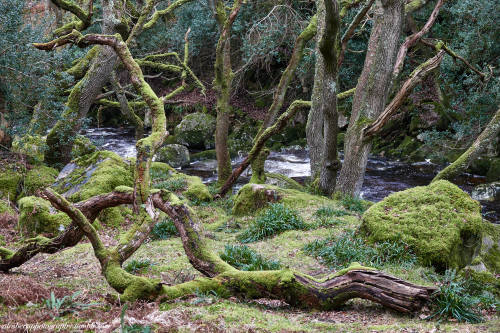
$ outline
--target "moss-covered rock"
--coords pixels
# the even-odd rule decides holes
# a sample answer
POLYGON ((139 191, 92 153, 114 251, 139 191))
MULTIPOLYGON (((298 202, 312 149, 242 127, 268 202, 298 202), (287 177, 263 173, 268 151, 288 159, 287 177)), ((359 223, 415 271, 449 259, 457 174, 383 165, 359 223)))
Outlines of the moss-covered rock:
POLYGON ((492 182, 494 183, 489 183, 483 184, 476 186, 472 192, 471 196, 476 200, 487 201, 498 201, 500 205, 500 182, 492 182))
POLYGON ((478 202, 470 198, 468 194, 464 192, 455 185, 446 181, 438 181, 428 186, 417 187, 392 194, 380 202, 369 208, 363 216, 360 230, 371 243, 390 241, 401 241, 409 245, 424 265, 434 265, 439 271, 448 268, 462 268, 469 264, 481 244, 481 234, 483 225, 480 206, 478 202))
POLYGON ((216 121, 214 117, 208 114, 202 113, 193 113, 184 117, 180 123, 175 127, 175 135, 178 142, 191 148, 208 149, 214 147, 214 132, 215 134, 216 121))
POLYGON ((485 222, 483 230, 482 240, 481 244, 481 248, 477 256, 472 261, 471 267, 479 271, 483 271, 487 270, 495 274, 500 274, 500 225, 487 222, 485 222))
POLYGON ((42 198, 30 196, 20 199, 18 202, 20 216, 19 217, 19 226, 20 230, 24 235, 33 236, 41 233, 52 234, 56 234, 64 230, 71 222, 70 218, 64 213, 56 213, 56 210, 52 208, 50 203, 42 198))
MULTIPOLYGON (((132 167, 115 153, 107 151, 99 151, 92 154, 83 156, 74 160, 62 170, 53 186, 58 193, 63 194, 70 202, 78 202, 94 196, 111 192, 117 187, 122 186, 133 187, 132 167)), ((111 226, 115 226, 123 221, 123 216, 127 214, 126 208, 122 207, 105 209, 100 216, 100 221, 105 224, 111 226)))
POLYGON ((234 200, 234 205, 232 211, 233 215, 239 216, 248 215, 255 215, 256 212, 265 207, 271 202, 282 202, 292 207, 297 208, 306 207, 312 204, 324 204, 331 200, 324 197, 316 196, 293 189, 284 189, 273 185, 263 184, 245 184, 238 192, 234 200))
POLYGON ((24 181, 23 196, 27 196, 34 195, 36 191, 46 188, 53 184, 57 177, 59 173, 56 169, 42 165, 40 165, 32 169, 27 172, 24 181))
POLYGON ((69 164, 64 167, 53 186, 56 191, 64 195, 70 202, 76 202, 87 199, 93 196, 110 192, 119 186, 133 186, 133 178, 128 164, 119 156, 116 153, 108 151, 99 151, 92 154, 84 156, 74 160, 69 164))
POLYGON ((0 168, 0 198, 8 199, 12 201, 16 200, 18 189, 23 177, 22 173, 17 170, 13 170, 6 167, 4 168, 0 168))
POLYGON ((170 144, 162 147, 158 150, 155 156, 155 161, 166 163, 175 168, 186 166, 189 166, 190 162, 190 157, 188 149, 185 146, 177 144, 170 144))

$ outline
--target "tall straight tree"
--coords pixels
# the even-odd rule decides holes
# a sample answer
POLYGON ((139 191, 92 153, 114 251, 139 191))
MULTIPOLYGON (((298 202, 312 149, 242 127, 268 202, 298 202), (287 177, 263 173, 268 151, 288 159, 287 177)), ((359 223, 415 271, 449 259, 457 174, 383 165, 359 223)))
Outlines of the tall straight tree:
POLYGON ((231 62, 231 36, 232 26, 242 5, 243 0, 235 0, 229 12, 226 11, 226 7, 223 0, 216 0, 213 5, 215 13, 216 20, 219 26, 220 34, 216 49, 215 74, 214 86, 217 97, 216 109, 217 113, 215 138, 218 178, 218 183, 221 185, 228 179, 232 172, 231 165, 231 161, 228 148, 228 134, 229 130, 231 109, 230 100, 232 89, 233 74, 231 62))
POLYGON ((337 109, 337 81, 338 77, 337 62, 339 51, 339 42, 338 35, 340 23, 338 0, 316 0, 318 19, 315 76, 311 102, 312 102, 307 125, 307 137, 310 144, 311 166, 311 174, 314 179, 319 179, 319 188, 323 193, 328 195, 332 193, 334 189, 339 165, 337 153, 338 116, 337 109))
POLYGON ((374 5, 374 23, 370 37, 363 70, 356 86, 349 126, 346 134, 344 151, 345 155, 344 162, 337 182, 335 191, 345 195, 358 196, 361 190, 371 145, 370 141, 364 140, 363 129, 380 115, 384 109, 387 100, 397 53, 399 48, 399 38, 401 34, 404 15, 405 0, 377 0, 374 5))

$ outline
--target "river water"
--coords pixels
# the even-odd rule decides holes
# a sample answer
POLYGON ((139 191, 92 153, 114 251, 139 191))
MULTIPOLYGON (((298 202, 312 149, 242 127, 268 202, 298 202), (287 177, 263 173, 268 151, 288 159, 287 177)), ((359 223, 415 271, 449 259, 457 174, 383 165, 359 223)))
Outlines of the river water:
MULTIPOLYGON (((430 162, 423 162, 409 163, 377 157, 371 157, 368 162, 366 173, 361 194, 362 199, 378 202, 391 193, 417 186, 428 185, 437 173, 443 166, 437 165, 430 162)), ((291 147, 278 152, 271 152, 265 164, 266 171, 285 175, 303 184, 310 176, 309 155, 307 149, 291 147)), ((88 129, 83 134, 92 140, 100 149, 113 151, 123 157, 136 157, 135 142, 133 129, 102 128, 98 129, 88 129)), ((192 162, 189 167, 183 168, 182 171, 188 174, 200 176, 206 184, 216 181, 216 160, 205 160, 192 162)), ((485 182, 485 177, 468 174, 464 174, 456 180, 458 186, 468 193, 472 193, 474 187, 485 182)), ((500 202, 480 201, 483 207, 483 214, 485 218, 495 223, 500 223, 500 202)), ((235 187, 235 191, 246 183, 250 177, 248 169, 240 178, 235 187)), ((232 160, 233 167, 237 165, 244 159, 243 155, 232 160)))

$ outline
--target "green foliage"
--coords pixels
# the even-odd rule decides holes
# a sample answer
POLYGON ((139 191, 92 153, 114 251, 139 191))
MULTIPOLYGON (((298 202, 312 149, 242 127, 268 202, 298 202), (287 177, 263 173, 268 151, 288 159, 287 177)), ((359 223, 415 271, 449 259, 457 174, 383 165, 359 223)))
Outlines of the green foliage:
POLYGON ((247 271, 270 270, 275 270, 280 269, 281 265, 280 265, 279 261, 268 260, 263 257, 254 250, 247 246, 231 245, 226 245, 223 253, 219 253, 221 258, 232 266, 240 270, 247 271))
POLYGON ((168 218, 166 218, 160 222, 155 225, 151 233, 151 235, 152 239, 159 240, 163 240, 179 236, 179 233, 172 220, 168 218))
POLYGON ((367 266, 380 267, 387 265, 398 265, 408 268, 413 266, 417 261, 415 256, 408 248, 406 244, 394 242, 385 242, 371 246, 367 244, 363 239, 350 230, 343 233, 337 237, 332 237, 322 240, 316 240, 304 246, 304 251, 310 255, 320 258, 325 264, 331 267, 346 267, 352 262, 360 262, 367 266))
POLYGON ((254 242, 260 240, 273 236, 288 230, 296 230, 305 229, 308 227, 298 212, 280 203, 272 203, 264 212, 259 215, 251 226, 238 236, 238 240, 244 243, 254 242))
POLYGON ((100 305, 97 303, 87 303, 89 304, 84 303, 76 302, 76 300, 81 293, 81 291, 77 291, 70 296, 68 295, 61 298, 56 298, 53 290, 48 299, 44 300, 44 304, 48 309, 52 311, 58 316, 66 314, 71 312, 75 312, 81 310, 85 310, 95 305, 100 305))
POLYGON ((38 109, 43 116, 30 128, 35 132, 46 129, 46 120, 58 118, 64 109, 65 98, 62 94, 62 90, 66 89, 70 81, 69 75, 60 72, 60 67, 69 64, 76 54, 81 54, 81 51, 74 48, 64 48, 57 52, 46 52, 35 49, 30 43, 44 41, 51 22, 39 16, 32 20, 26 13, 26 1, 18 0, 0 2, 0 11, 2 18, 0 25, 0 73, 0 96, 5 99, 5 109, 10 111, 6 114, 11 125, 7 128, 8 133, 12 135, 26 133, 33 110, 38 109))
POLYGON ((464 285, 464 281, 457 277, 455 270, 447 270, 442 278, 436 275, 431 276, 435 281, 440 283, 439 289, 434 296, 432 301, 433 305, 433 314, 427 318, 435 318, 441 320, 451 317, 461 322, 477 323, 482 321, 481 314, 477 311, 478 300, 468 293, 464 285))
POLYGON ((326 227, 334 225, 339 225, 345 222, 337 218, 342 216, 351 215, 347 211, 343 210, 336 209, 328 206, 321 206, 314 214, 316 218, 316 225, 322 227, 326 227))
POLYGON ((142 272, 145 270, 150 268, 154 264, 148 259, 142 260, 138 260, 134 259, 130 261, 129 261, 125 267, 124 268, 126 272, 133 273, 133 274, 142 272))

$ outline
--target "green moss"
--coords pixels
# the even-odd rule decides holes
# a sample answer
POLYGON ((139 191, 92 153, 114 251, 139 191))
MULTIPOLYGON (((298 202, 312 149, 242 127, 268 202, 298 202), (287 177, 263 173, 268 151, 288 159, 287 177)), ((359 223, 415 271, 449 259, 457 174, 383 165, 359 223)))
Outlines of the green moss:
POLYGON ((5 198, 15 202, 17 195, 17 190, 22 180, 22 174, 17 171, 6 169, 2 169, 4 170, 0 170, 0 198, 5 198))
POLYGON ((479 203, 473 200, 464 192, 456 186, 446 181, 438 181, 428 186, 417 187, 390 195, 382 201, 369 208, 363 216, 363 220, 360 229, 370 242, 401 241, 409 245, 422 262, 426 265, 432 265, 441 270, 448 268, 462 268, 471 262, 473 255, 481 244, 480 238, 483 225, 479 203))
POLYGON ((51 206, 49 202, 43 199, 36 197, 30 196, 20 199, 18 203, 20 212, 19 221, 19 226, 20 230, 28 235, 36 235, 42 233, 57 234, 64 228, 70 224, 71 220, 65 213, 51 213, 51 206))
POLYGON ((76 202, 87 199, 93 196, 110 192, 119 186, 133 186, 133 180, 129 165, 116 154, 108 151, 100 151, 92 154, 81 157, 73 161, 76 166, 74 170, 68 175, 57 182, 54 186, 55 190, 60 193, 66 193, 68 200, 72 202, 76 202))
POLYGON ((327 198, 313 195, 293 189, 283 189, 276 186, 264 184, 247 184, 241 188, 235 198, 232 213, 237 216, 248 215, 254 215, 261 209, 267 206, 267 202, 282 202, 293 208, 307 207, 316 204, 323 204, 329 201, 327 198))
POLYGON ((214 117, 208 114, 202 113, 193 113, 184 117, 182 121, 175 127, 175 135, 178 142, 189 147, 196 148, 209 148, 213 146, 216 121, 214 117))
POLYGON ((48 187, 53 184, 59 173, 56 169, 41 165, 34 168, 28 171, 24 180, 24 186, 23 195, 34 195, 36 191, 44 189, 48 187))

